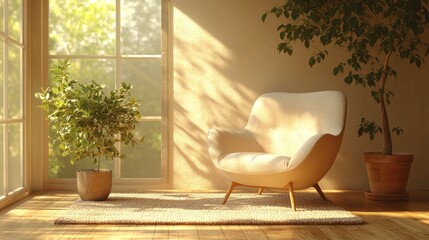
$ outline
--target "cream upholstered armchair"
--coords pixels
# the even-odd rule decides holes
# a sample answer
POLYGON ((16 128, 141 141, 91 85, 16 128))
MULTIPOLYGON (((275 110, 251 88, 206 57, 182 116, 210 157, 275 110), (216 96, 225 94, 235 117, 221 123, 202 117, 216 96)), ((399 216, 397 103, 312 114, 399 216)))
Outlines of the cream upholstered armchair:
POLYGON ((232 181, 225 197, 223 204, 227 202, 229 196, 236 186, 245 186, 259 188, 259 195, 263 192, 264 188, 275 188, 288 189, 292 208, 296 210, 294 195, 294 190, 314 187, 325 201, 326 199, 318 184, 331 167, 337 155, 341 144, 344 131, 346 112, 346 99, 343 93, 336 91, 323 91, 307 93, 287 93, 277 92, 263 94, 255 101, 247 124, 244 129, 233 131, 214 129, 210 129, 208 133, 208 148, 210 157, 213 163, 228 179, 232 181))

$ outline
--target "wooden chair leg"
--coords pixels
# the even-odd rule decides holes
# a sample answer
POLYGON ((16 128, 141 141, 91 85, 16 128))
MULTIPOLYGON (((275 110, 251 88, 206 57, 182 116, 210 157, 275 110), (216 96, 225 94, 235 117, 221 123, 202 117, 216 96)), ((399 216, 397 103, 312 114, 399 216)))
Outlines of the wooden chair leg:
POLYGON ((317 190, 318 193, 324 201, 327 201, 327 199, 323 192, 317 182, 313 187, 317 190))
POLYGON ((240 185, 239 184, 235 182, 231 182, 231 183, 228 189, 223 202, 222 205, 225 205, 230 195, 236 186, 240 185))
POLYGON ((265 188, 259 188, 258 195, 261 195, 263 193, 264 189, 265 188))
POLYGON ((287 189, 288 187, 290 199, 292 209, 294 210, 292 211, 296 211, 295 198, 294 199, 293 183, 291 182, 290 181, 286 187, 287 189))

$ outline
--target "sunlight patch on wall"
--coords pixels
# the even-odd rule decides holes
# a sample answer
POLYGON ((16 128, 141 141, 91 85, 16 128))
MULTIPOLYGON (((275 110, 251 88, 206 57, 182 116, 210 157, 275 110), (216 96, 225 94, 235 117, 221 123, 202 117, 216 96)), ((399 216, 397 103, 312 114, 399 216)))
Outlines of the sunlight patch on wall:
POLYGON ((251 100, 254 94, 245 86, 234 81, 233 65, 234 56, 230 49, 203 27, 188 16, 179 9, 174 8, 174 74, 173 78, 174 100, 174 118, 173 128, 174 136, 173 153, 174 169, 181 169, 174 172, 175 188, 191 187, 179 185, 183 183, 196 182, 186 178, 193 178, 197 175, 201 177, 202 181, 198 181, 192 188, 199 188, 198 185, 204 186, 211 185, 210 181, 216 173, 208 157, 206 140, 208 129, 214 127, 231 128, 244 127, 251 107, 251 100))

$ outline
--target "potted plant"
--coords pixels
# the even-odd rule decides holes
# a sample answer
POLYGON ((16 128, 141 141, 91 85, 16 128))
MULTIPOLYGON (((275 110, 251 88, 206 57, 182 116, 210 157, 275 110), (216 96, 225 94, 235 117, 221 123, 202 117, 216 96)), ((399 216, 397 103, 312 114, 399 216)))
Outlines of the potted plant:
POLYGON ((134 144, 142 140, 137 139, 133 132, 140 116, 139 109, 140 102, 131 97, 130 92, 132 85, 123 83, 121 88, 108 92, 104 92, 104 86, 93 82, 84 85, 72 78, 68 69, 70 60, 58 61, 51 69, 52 79, 51 86, 35 94, 36 98, 41 99, 42 103, 41 107, 48 115, 47 117, 51 126, 56 131, 53 141, 57 142, 63 156, 68 156, 72 165, 79 160, 88 159, 94 163, 94 169, 83 169, 77 171, 77 186, 79 195, 82 200, 106 200, 110 194, 112 182, 112 171, 108 169, 100 169, 100 163, 102 159, 124 158, 115 146, 119 143, 134 144))
POLYGON ((390 128, 386 105, 389 105, 393 94, 386 86, 388 78, 396 77, 396 71, 389 64, 390 58, 395 57, 404 60, 420 68, 425 59, 429 54, 429 39, 422 37, 427 33, 429 26, 428 0, 341 0, 325 1, 311 0, 305 1, 287 0, 281 5, 273 8, 261 16, 264 22, 268 14, 272 14, 285 21, 277 27, 281 41, 278 45, 278 51, 289 55, 293 55, 293 44, 297 42, 303 44, 306 48, 315 47, 316 51, 309 59, 309 65, 312 66, 323 61, 329 52, 322 47, 331 46, 343 48, 347 53, 343 59, 338 59, 338 63, 333 69, 333 75, 343 74, 345 83, 350 84, 354 83, 363 87, 369 87, 371 97, 378 103, 381 116, 381 124, 362 118, 358 130, 358 135, 368 134, 371 141, 377 133, 383 134, 383 148, 381 152, 373 153, 364 153, 371 191, 366 193, 366 197, 370 199, 395 201, 408 199, 408 195, 405 191, 413 155, 393 153, 391 132, 400 135, 404 131, 398 127, 390 128))

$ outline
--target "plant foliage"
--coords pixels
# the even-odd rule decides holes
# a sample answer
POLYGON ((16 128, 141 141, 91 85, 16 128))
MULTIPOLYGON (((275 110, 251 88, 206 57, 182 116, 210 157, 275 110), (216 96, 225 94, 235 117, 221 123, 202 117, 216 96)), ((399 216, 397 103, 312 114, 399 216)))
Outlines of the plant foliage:
MULTIPOLYGON (((337 64, 333 69, 333 75, 342 75, 345 83, 350 84, 354 83, 361 86, 371 88, 371 97, 379 104, 382 117, 381 126, 375 122, 363 118, 358 129, 359 136, 367 132, 372 140, 377 133, 382 133, 384 141, 384 154, 392 154, 392 145, 389 122, 385 105, 390 103, 393 93, 386 88, 386 81, 388 77, 396 77, 396 71, 388 65, 391 55, 405 60, 419 68, 429 54, 429 39, 423 35, 428 33, 429 23, 428 0, 333 0, 329 1, 309 0, 287 0, 281 5, 273 8, 262 16, 262 20, 265 21, 269 13, 285 20, 277 28, 281 41, 278 45, 278 51, 289 55, 293 55, 293 43, 297 42, 302 44, 307 48, 314 47, 316 53, 309 58, 309 67, 321 62, 329 55, 327 50, 323 49, 324 46, 332 46, 344 48, 349 54, 343 59, 339 59, 337 64)), ((391 130, 397 134, 404 132, 398 126, 391 130)))
POLYGON ((121 88, 105 93, 103 85, 100 85, 93 81, 87 84, 83 84, 72 78, 68 69, 70 64, 68 60, 64 60, 57 63, 51 70, 53 77, 51 86, 35 94, 36 98, 41 99, 42 103, 41 107, 48 115, 48 119, 52 128, 56 131, 54 141, 58 143, 63 156, 69 156, 71 164, 88 157, 93 160, 94 165, 99 171, 100 165, 100 158, 103 157, 112 159, 117 157, 121 158, 126 157, 117 150, 116 144, 121 142, 133 145, 143 140, 135 137, 133 132, 140 116, 139 110, 140 102, 131 97, 130 92, 132 85, 123 82, 121 88))

